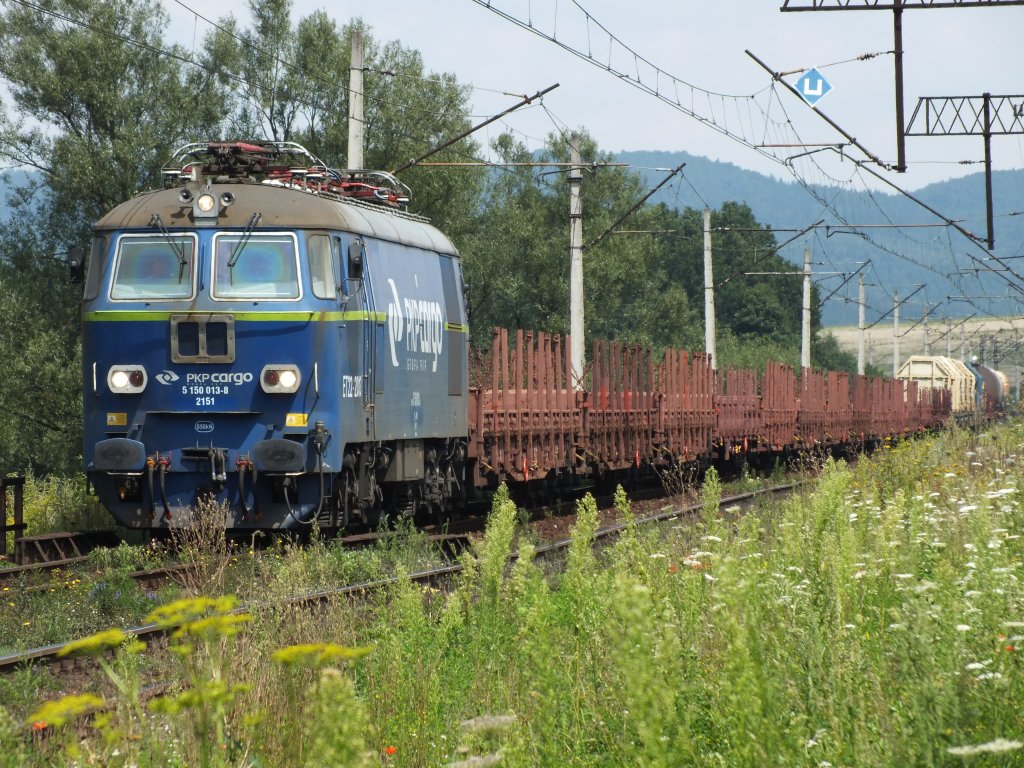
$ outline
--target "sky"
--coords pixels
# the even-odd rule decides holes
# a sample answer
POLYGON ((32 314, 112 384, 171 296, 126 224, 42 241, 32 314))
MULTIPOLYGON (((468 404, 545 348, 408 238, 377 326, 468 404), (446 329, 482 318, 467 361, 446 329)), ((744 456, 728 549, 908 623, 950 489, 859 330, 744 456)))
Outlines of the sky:
MULTIPOLYGON (((600 67, 519 26, 473 0, 377 0, 373 2, 293 0, 294 21, 322 8, 340 24, 362 17, 378 41, 396 40, 422 54, 427 71, 454 73, 461 83, 473 86, 472 103, 478 122, 557 82, 560 86, 545 96, 542 105, 522 109, 475 135, 482 144, 507 129, 535 150, 552 131, 584 128, 604 151, 637 150, 686 151, 784 178, 792 178, 778 159, 845 140, 796 95, 777 86, 773 95, 771 75, 744 52, 748 49, 775 72, 817 67, 833 87, 817 107, 874 155, 890 165, 896 161, 893 32, 892 11, 780 12, 781 0, 629 0, 492 0, 493 7, 576 49, 589 50, 600 67), (638 78, 647 86, 675 96, 702 119, 690 116, 606 70, 605 65, 638 78), (766 129, 765 109, 773 121, 790 121, 797 135, 766 129), (753 149, 750 144, 805 143, 805 147, 753 149), (745 138, 746 144, 731 139, 708 125, 709 121, 745 138), (848 61, 868 52, 882 54, 865 61, 848 61)), ((908 121, 920 96, 1019 95, 1024 52, 1018 40, 1024 25, 1024 7, 909 9, 903 13, 905 111, 908 121)), ((982 170, 982 137, 911 137, 907 139, 908 172, 878 171, 906 190, 982 170)), ((189 48, 211 29, 201 17, 222 18, 230 12, 244 25, 250 18, 245 0, 222 0, 214 9, 191 0, 162 0, 171 18, 168 36, 189 48)), ((849 180, 856 167, 830 149, 798 162, 809 181, 849 180)), ((1024 168, 1024 136, 997 136, 992 139, 993 169, 1024 168)), ((867 184, 879 189, 882 183, 862 173, 867 184)), ((848 157, 863 158, 858 150, 848 148, 848 157)))

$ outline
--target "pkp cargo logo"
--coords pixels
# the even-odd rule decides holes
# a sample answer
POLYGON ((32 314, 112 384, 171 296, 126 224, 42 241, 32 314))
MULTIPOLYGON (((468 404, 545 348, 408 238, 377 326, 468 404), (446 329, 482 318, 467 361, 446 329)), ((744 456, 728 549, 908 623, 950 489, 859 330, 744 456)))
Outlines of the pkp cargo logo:
POLYGON ((161 385, 170 385, 174 382, 179 380, 179 376, 171 370, 165 370, 154 377, 161 385))
POLYGON ((206 420, 196 421, 194 427, 196 432, 201 434, 212 433, 215 427, 213 422, 206 420))
POLYGON ((394 280, 389 277, 388 281, 394 299, 388 306, 388 323, 391 357, 394 368, 399 366, 397 352, 398 344, 405 338, 405 351, 409 353, 433 357, 431 371, 437 372, 437 358, 442 353, 443 339, 443 314, 439 302, 420 299, 400 299, 394 280))

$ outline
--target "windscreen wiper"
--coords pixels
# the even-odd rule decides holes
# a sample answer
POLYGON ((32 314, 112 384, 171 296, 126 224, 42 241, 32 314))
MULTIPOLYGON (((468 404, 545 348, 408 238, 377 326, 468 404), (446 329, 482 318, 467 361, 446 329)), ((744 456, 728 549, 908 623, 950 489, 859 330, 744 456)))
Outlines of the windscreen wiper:
POLYGON ((254 229, 262 218, 261 212, 254 212, 241 237, 230 255, 227 266, 232 270, 240 256, 242 250, 250 238, 254 229))
POLYGON ((164 224, 161 217, 158 213, 154 213, 149 222, 149 226, 158 228, 160 232, 164 237, 177 257, 179 262, 179 274, 178 283, 182 281, 185 268, 188 262, 184 254, 184 244, 176 242, 164 224))

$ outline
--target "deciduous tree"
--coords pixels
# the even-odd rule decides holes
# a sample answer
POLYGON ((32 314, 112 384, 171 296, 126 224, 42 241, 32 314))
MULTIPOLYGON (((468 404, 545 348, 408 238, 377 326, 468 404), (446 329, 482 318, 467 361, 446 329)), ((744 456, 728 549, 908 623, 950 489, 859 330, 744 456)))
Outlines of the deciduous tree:
POLYGON ((93 221, 115 204, 160 183, 160 165, 177 145, 219 129, 225 113, 226 92, 215 49, 202 54, 204 66, 191 65, 189 52, 165 42, 166 17, 160 5, 150 0, 44 0, 31 4, 7 4, 0 17, 0 77, 10 96, 0 107, 0 156, 7 164, 32 171, 10 197, 11 215, 0 231, 0 344, 5 360, 0 367, 0 407, 6 434, 0 434, 0 469, 70 469, 80 449, 80 379, 78 341, 78 291, 68 287, 62 260, 69 244, 86 242, 93 221))

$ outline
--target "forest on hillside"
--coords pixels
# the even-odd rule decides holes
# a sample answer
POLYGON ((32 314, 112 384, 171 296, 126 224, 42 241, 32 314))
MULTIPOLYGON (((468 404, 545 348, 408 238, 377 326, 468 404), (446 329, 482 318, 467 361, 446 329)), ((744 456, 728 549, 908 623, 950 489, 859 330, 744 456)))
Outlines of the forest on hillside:
MULTIPOLYGON (((910 322, 921 318, 926 303, 934 316, 962 317, 1018 314, 1019 294, 998 271, 980 269, 987 256, 983 248, 950 228, 939 226, 940 220, 916 202, 895 192, 835 186, 816 187, 814 191, 865 228, 843 227, 808 190, 792 179, 776 178, 730 164, 680 152, 628 151, 616 153, 616 159, 641 168, 675 167, 684 162, 688 184, 657 193, 651 200, 682 209, 688 206, 717 206, 735 199, 749 206, 758 221, 780 233, 787 228, 802 228, 820 219, 824 224, 810 240, 816 271, 840 271, 850 275, 866 262, 867 323, 891 309, 894 289, 904 297, 921 284, 926 290, 900 312, 910 322), (947 296, 988 296, 986 301, 944 301, 947 296), (913 224, 920 228, 887 228, 892 223, 913 224)), ((986 235, 984 173, 977 172, 914 189, 912 195, 981 238, 986 235)), ((1024 253, 1024 202, 1024 169, 993 172, 994 254, 1012 267, 1024 253)), ((820 308, 823 326, 857 324, 857 281, 850 281, 820 308)), ((779 251, 782 256, 795 265, 802 265, 804 238, 779 251)), ((819 280, 826 297, 840 283, 840 276, 819 280)), ((656 183, 661 174, 647 169, 648 185, 656 183)))

